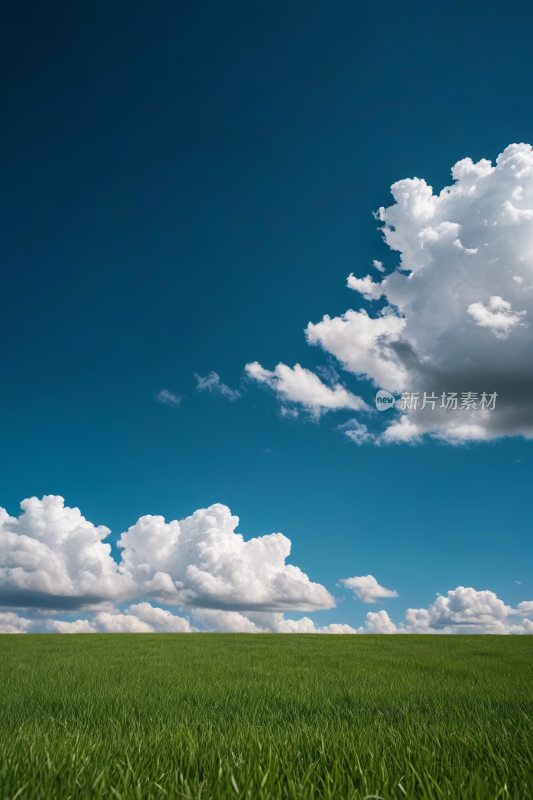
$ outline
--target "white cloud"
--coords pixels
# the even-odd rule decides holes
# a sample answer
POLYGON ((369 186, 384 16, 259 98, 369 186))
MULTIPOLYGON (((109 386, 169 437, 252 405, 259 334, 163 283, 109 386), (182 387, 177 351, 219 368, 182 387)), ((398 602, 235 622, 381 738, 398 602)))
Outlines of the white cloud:
MULTIPOLYGON (((0 614, 0 633, 151 633, 155 632, 178 633, 198 632, 199 629, 191 626, 188 620, 145 602, 130 606, 125 613, 113 612, 100 612, 94 615, 92 620, 80 619, 68 621, 40 618, 28 619, 12 612, 0 614)), ((212 609, 192 609, 193 616, 206 630, 214 632, 253 633, 305 633, 354 634, 359 632, 347 624, 332 623, 326 626, 318 626, 308 616, 297 620, 285 620, 283 613, 259 613, 246 616, 237 612, 212 609), (256 617, 256 623, 248 617, 256 617)))
MULTIPOLYGON (((32 626, 32 631, 38 632, 42 631, 45 632, 68 633, 72 634, 85 633, 93 633, 99 630, 96 626, 87 620, 79 619, 74 621, 50 620, 45 621, 40 626, 38 622, 34 622, 32 626)), ((107 629, 102 629, 102 632, 107 632, 107 629)))
POLYGON ((378 300, 385 292, 385 280, 382 284, 373 282, 372 277, 369 275, 362 279, 355 278, 352 272, 347 279, 348 287, 361 293, 366 300, 378 300))
POLYGON ((354 419, 350 419, 345 423, 337 426, 337 430, 341 430, 347 438, 359 445, 367 441, 371 441, 375 438, 374 435, 369 432, 367 426, 354 419))
POLYGON ((368 612, 366 619, 365 628, 360 628, 359 633, 384 634, 393 634, 398 632, 396 627, 389 617, 386 611, 382 610, 378 612, 368 612))
POLYGON ((333 359, 329 358, 329 363, 325 365, 317 366, 316 371, 321 377, 328 385, 333 386, 340 383, 340 376, 336 370, 333 364, 333 359))
POLYGON ((183 617, 173 614, 169 611, 153 606, 147 602, 142 602, 136 605, 131 605, 125 614, 135 616, 139 621, 152 627, 155 632, 189 632, 195 630, 190 624, 189 620, 183 617))
POLYGON ((378 261, 379 260, 374 260, 373 263, 374 268, 378 270, 380 272, 385 272, 385 268, 383 266, 382 262, 378 261))
POLYGON ((294 419, 298 417, 299 413, 297 409, 292 407, 288 408, 282 405, 280 409, 280 413, 282 417, 290 418, 294 419))
POLYGON ((80 633, 143 633, 154 632, 154 628, 133 615, 120 613, 114 609, 112 612, 102 611, 95 614, 91 620, 79 619, 71 621, 48 619, 33 619, 28 632, 61 633, 75 634, 80 633))
POLYGON ((136 633, 153 632, 154 628, 149 624, 132 615, 124 614, 114 614, 107 612, 100 612, 94 618, 94 624, 97 630, 102 632, 117 633, 136 633))
POLYGON ((498 296, 491 296, 487 308, 480 302, 469 305, 466 311, 473 317, 479 326, 489 328, 497 338, 506 339, 513 327, 520 325, 524 326, 527 324, 521 321, 521 317, 527 313, 526 311, 514 312, 511 309, 511 304, 498 296))
POLYGON ((291 549, 290 540, 279 532, 245 541, 242 535, 234 532, 239 521, 226 506, 215 504, 209 508, 199 510, 185 520, 166 523, 162 517, 144 516, 122 536, 117 544, 124 549, 120 571, 133 577, 143 594, 150 594, 167 603, 232 611, 253 610, 311 610, 334 607, 334 598, 319 584, 313 583, 296 566, 285 564, 291 549))
MULTIPOLYGON (((518 614, 524 616, 529 615, 533 616, 533 601, 526 601, 519 603, 516 610, 518 614)), ((515 583, 519 583, 518 581, 515 583)))
MULTIPOLYGON (((396 203, 377 212, 386 244, 401 255, 398 269, 376 284, 369 275, 359 279, 350 274, 347 284, 369 301, 383 296, 385 304, 379 313, 349 310, 340 316, 309 323, 306 330, 307 341, 334 356, 345 370, 391 392, 434 392, 439 398, 443 392, 498 393, 498 406, 492 410, 479 407, 454 411, 437 406, 407 410, 399 421, 396 411, 378 421, 388 426, 376 443, 418 441, 426 434, 454 443, 485 440, 507 435, 533 436, 533 372, 532 368, 533 331, 526 321, 533 309, 533 237, 533 150, 529 144, 512 144, 498 157, 494 166, 485 158, 477 163, 466 157, 452 168, 453 185, 445 187, 437 196, 422 178, 400 180, 391 187, 396 203)), ((271 387, 283 398, 319 409, 355 407, 343 397, 324 393, 316 376, 301 369, 281 365, 271 374, 255 363, 246 367, 250 376, 271 387)), ((362 440, 354 427, 354 442, 362 440)), ((375 268, 382 272, 382 263, 374 261, 375 268)))
MULTIPOLYGON (((529 209, 521 209, 517 208, 507 199, 503 204, 503 211, 501 216, 504 218, 506 223, 510 225, 519 225, 522 223, 533 219, 533 210, 529 209)), ((517 200, 523 200, 522 196, 517 196, 517 200)), ((513 196, 515 196, 516 188, 513 192, 513 196)))
POLYGON ((353 590, 356 595, 365 603, 375 603, 377 598, 393 598, 399 596, 395 590, 390 590, 378 584, 377 580, 371 575, 356 577, 339 580, 345 587, 353 590))
POLYGON ((509 632, 510 634, 519 635, 533 635, 533 621, 526 618, 522 622, 522 624, 518 625, 514 625, 510 627, 509 632))
POLYGON ((17 605, 8 598, 19 599, 18 606, 41 604, 46 597, 57 598, 57 609, 99 603, 106 599, 127 596, 138 588, 130 574, 117 572, 117 565, 111 556, 111 545, 103 542, 110 532, 108 528, 94 525, 83 517, 78 509, 65 507, 63 498, 50 495, 38 500, 35 496, 20 503, 23 513, 17 518, 10 517, 5 510, 0 508, 0 605, 17 605), (71 598, 70 604, 64 602, 63 598, 71 598))
POLYGON ((88 621, 83 619, 79 619, 71 622, 46 618, 26 618, 14 612, 8 612, 6 613, 0 613, 0 633, 92 633, 97 631, 96 627, 88 621))
POLYGON ((316 632, 320 633, 335 634, 354 634, 358 631, 346 624, 333 623, 329 625, 319 628, 316 632))
POLYGON ((307 341, 311 344, 318 344, 338 359, 347 370, 359 376, 370 376, 379 386, 389 386, 392 391, 407 384, 408 372, 389 345, 397 341, 406 323, 405 319, 398 316, 390 310, 381 313, 375 318, 370 317, 364 308, 359 313, 349 309, 344 315, 332 319, 327 315, 317 324, 309 323, 306 332, 307 341))
POLYGON ((337 384, 331 387, 324 384, 316 374, 302 367, 297 363, 293 369, 280 362, 273 372, 264 369, 257 361, 246 365, 245 369, 248 377, 273 389, 281 401, 292 403, 298 403, 304 406, 312 415, 317 416, 331 410, 345 409, 360 410, 368 408, 363 400, 349 392, 344 386, 337 384))
POLYGON ((413 442, 418 441, 421 435, 424 432, 422 427, 411 420, 407 414, 404 414, 386 428, 382 436, 382 441, 392 443, 413 442))
POLYGON ((321 627, 317 625, 308 617, 304 617, 299 620, 289 620, 283 619, 275 629, 276 632, 285 633, 310 633, 333 634, 356 634, 357 630, 346 624, 332 624, 321 627))
POLYGON ((529 601, 521 603, 516 610, 505 604, 491 591, 477 591, 472 588, 459 587, 448 592, 446 596, 438 596, 436 601, 426 609, 408 609, 406 613, 406 623, 393 624, 385 610, 367 613, 365 626, 358 629, 358 633, 379 633, 450 634, 533 634, 533 623, 528 619, 522 619, 519 624, 513 624, 513 619, 532 612, 533 602, 529 601))
POLYGON ((357 633, 356 629, 346 624, 333 623, 325 626, 320 626, 308 617, 303 617, 298 620, 294 620, 286 619, 282 613, 261 613, 249 615, 257 625, 260 625, 263 630, 278 633, 314 633, 337 634, 353 634, 357 633))
POLYGON ((428 628, 438 629, 448 627, 456 628, 459 633, 463 628, 465 632, 474 632, 480 628, 484 632, 507 632, 503 621, 514 611, 511 607, 506 605, 491 591, 479 591, 461 586, 448 592, 446 596, 439 596, 433 605, 426 609, 408 609, 406 613, 407 625, 413 630, 422 632, 428 628))
POLYGON ((226 397, 231 401, 234 401, 242 396, 239 391, 230 389, 227 385, 221 383, 219 375, 212 370, 205 378, 195 374, 197 381, 197 390, 200 391, 207 390, 211 392, 215 391, 226 397))
POLYGON ((30 621, 13 612, 0 612, 0 634, 17 633, 25 633, 28 629, 30 625, 30 621))
POLYGON ((37 616, 29 619, 12 612, 0 613, 0 633, 68 633, 72 634, 101 632, 109 633, 180 632, 190 632, 198 629, 191 627, 188 619, 173 614, 166 610, 153 606, 145 601, 137 605, 132 605, 125 613, 102 611, 94 614, 91 620, 83 619, 68 621, 41 617, 37 616))
MULTIPOLYGON (((96 527, 82 516, 79 510, 65 507, 62 497, 46 496, 41 500, 32 498, 20 504, 24 512, 19 518, 13 518, 0 508, 0 606, 45 608, 68 611, 83 607, 99 609, 127 599, 156 598, 159 603, 227 611, 266 610, 308 611, 335 606, 334 598, 322 585, 313 582, 297 567, 286 562, 291 550, 290 540, 279 532, 246 541, 235 529, 240 521, 221 503, 199 510, 185 520, 167 522, 160 516, 143 516, 120 537, 118 544, 122 549, 122 560, 118 565, 110 555, 111 546, 103 541, 111 531, 103 526, 96 527)), ((154 614, 141 603, 137 608, 137 616, 145 623, 159 628, 163 618, 157 611, 159 622, 154 622, 154 614)), ((107 617, 100 617, 96 624, 105 626, 107 617)), ((108 624, 120 624, 116 619, 108 624)))
POLYGON ((177 396, 165 389, 162 389, 155 398, 157 402, 170 405, 176 407, 180 405, 181 401, 181 396, 177 396))
POLYGON ((193 610, 194 619, 206 628, 207 630, 221 632, 258 633, 268 631, 268 628, 263 628, 257 625, 246 616, 234 611, 227 611, 214 609, 193 610))

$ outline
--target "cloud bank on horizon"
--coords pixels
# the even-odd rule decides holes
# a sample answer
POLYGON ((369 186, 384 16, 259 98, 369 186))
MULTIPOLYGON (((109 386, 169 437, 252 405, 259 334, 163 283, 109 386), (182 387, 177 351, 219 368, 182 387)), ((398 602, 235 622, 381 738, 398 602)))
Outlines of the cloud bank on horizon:
MULTIPOLYGON (((288 621, 283 614, 334 608, 337 602, 324 586, 313 582, 297 567, 286 563, 292 545, 281 532, 246 540, 235 531, 239 520, 221 503, 197 511, 183 520, 166 523, 163 517, 146 515, 121 536, 118 543, 123 555, 119 564, 111 557, 111 546, 104 541, 110 532, 105 526, 94 526, 75 508, 65 507, 62 497, 49 495, 40 500, 34 496, 21 502, 22 513, 17 519, 0 509, 0 633, 50 632, 65 633, 120 632, 192 632, 200 629, 191 625, 189 614, 202 630, 248 632, 355 634, 366 633, 470 633, 533 634, 533 601, 524 601, 515 609, 504 604, 493 592, 460 587, 435 601, 428 609, 407 609, 405 623, 393 624, 386 611, 368 612, 365 625, 357 629, 337 622, 320 628, 308 616, 288 621), (90 618, 67 620, 55 618, 78 611, 90 618), (175 614, 152 603, 178 607, 186 616, 175 614)), ((377 598, 397 598, 397 593, 380 585, 372 575, 340 579, 363 603, 375 603, 377 598)))
MULTIPOLYGON (((381 262, 374 261, 377 281, 370 274, 363 278, 348 276, 347 285, 369 302, 369 310, 348 310, 344 315, 307 324, 306 339, 336 359, 344 370, 392 393, 420 393, 417 407, 396 410, 377 422, 385 427, 377 433, 355 419, 343 427, 345 435, 358 444, 369 441, 383 443, 419 441, 425 434, 453 443, 487 440, 505 436, 533 437, 533 150, 530 144, 510 144, 493 164, 487 160, 462 159, 452 169, 453 184, 436 195, 422 178, 402 179, 391 186, 395 204, 377 212, 386 245, 400 254, 400 264, 389 274, 381 262), (441 395, 472 392, 479 400, 483 393, 498 393, 497 407, 489 409, 477 402, 463 409, 441 407, 441 395), (424 391, 440 399, 433 407, 421 408, 424 391)), ((298 365, 292 368, 280 363, 272 373, 256 362, 246 365, 246 376, 273 389, 285 406, 290 402, 294 415, 300 407, 317 416, 331 409, 363 410, 366 403, 339 384, 331 390, 319 377, 298 365)))

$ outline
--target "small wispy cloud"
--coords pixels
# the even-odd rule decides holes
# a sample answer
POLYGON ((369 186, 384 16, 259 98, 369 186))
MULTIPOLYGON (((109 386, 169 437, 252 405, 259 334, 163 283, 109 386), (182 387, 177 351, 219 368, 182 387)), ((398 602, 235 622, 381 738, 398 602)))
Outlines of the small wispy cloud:
POLYGON ((332 411, 348 408, 355 410, 369 409, 364 401, 350 392, 341 384, 329 386, 321 381, 317 374, 297 364, 292 368, 282 363, 278 364, 274 371, 265 370, 257 361, 245 365, 245 373, 248 378, 271 388, 282 402, 285 410, 299 404, 305 408, 316 421, 322 414, 332 411))
POLYGON ((197 390, 202 391, 207 389, 211 392, 215 391, 221 394, 231 401, 234 401, 242 396, 238 390, 233 390, 221 382, 219 376, 216 372, 212 371, 206 377, 202 377, 195 373, 195 375, 197 382, 197 390))
POLYGON ((331 362, 328 365, 316 367, 316 371, 328 385, 335 385, 340 383, 340 376, 336 370, 331 362))
POLYGON ((389 598, 398 597, 396 590, 390 590, 378 584, 377 580, 371 575, 366 576, 357 576, 352 578, 342 579, 339 581, 347 588, 352 589, 357 596, 365 603, 375 603, 377 598, 389 598))
POLYGON ((337 430, 342 431, 347 438, 359 445, 368 441, 372 441, 375 437, 368 430, 366 425, 360 423, 354 419, 350 419, 344 424, 337 426, 337 430))
POLYGON ((166 389, 162 389, 155 397, 156 402, 167 404, 176 407, 180 405, 181 401, 181 396, 177 396, 172 393, 166 389))

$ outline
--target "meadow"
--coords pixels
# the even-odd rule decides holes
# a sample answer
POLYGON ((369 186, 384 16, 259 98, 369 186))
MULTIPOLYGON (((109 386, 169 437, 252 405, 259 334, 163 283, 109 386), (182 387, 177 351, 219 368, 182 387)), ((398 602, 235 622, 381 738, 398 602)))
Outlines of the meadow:
POLYGON ((203 800, 210 798, 343 798, 401 798, 533 798, 533 637, 377 635, 127 634, 42 635, 0 635, 0 800, 35 798, 187 798, 203 800))

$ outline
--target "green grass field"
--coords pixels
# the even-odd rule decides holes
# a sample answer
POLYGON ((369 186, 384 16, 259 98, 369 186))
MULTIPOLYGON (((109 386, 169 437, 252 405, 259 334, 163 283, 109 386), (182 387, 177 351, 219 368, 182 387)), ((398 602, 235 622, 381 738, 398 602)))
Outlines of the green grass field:
POLYGON ((377 636, 200 634, 0 635, 0 800, 20 798, 247 798, 469 798, 533 798, 533 637, 475 636, 377 636))

